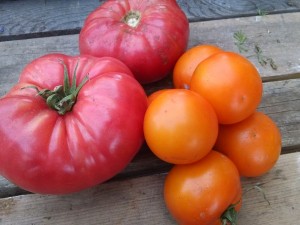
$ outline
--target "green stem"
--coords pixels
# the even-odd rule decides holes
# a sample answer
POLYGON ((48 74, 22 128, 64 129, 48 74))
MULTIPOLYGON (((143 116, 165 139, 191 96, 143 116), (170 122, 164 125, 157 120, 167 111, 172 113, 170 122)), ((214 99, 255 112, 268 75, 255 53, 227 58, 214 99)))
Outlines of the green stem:
POLYGON ((72 82, 72 86, 70 83, 69 74, 67 68, 67 67, 62 61, 61 63, 63 64, 64 68, 64 84, 56 87, 52 90, 46 89, 39 90, 36 86, 28 86, 23 88, 33 88, 37 90, 38 95, 45 99, 46 102, 49 107, 57 111, 60 115, 64 115, 67 112, 71 111, 73 106, 76 102, 78 93, 86 82, 88 81, 88 76, 85 76, 84 78, 78 86, 76 86, 76 76, 78 64, 80 62, 77 62, 74 72, 72 82))
POLYGON ((239 200, 236 204, 231 204, 221 216, 221 221, 222 225, 237 225, 237 215, 238 213, 235 208, 240 202, 239 200))

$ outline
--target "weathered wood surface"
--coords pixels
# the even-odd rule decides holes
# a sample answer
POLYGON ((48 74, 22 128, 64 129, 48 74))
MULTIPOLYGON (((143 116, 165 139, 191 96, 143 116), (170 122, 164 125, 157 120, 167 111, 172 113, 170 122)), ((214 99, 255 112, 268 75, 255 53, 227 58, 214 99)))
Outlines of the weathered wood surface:
MULTIPOLYGON (((243 53, 246 56, 253 55, 254 44, 259 44, 263 50, 265 55, 272 58, 278 66, 277 70, 272 69, 269 65, 262 67, 255 56, 249 58, 257 67, 260 71, 264 80, 269 82, 264 82, 264 96, 259 109, 269 115, 279 125, 283 138, 283 151, 284 153, 300 150, 300 78, 300 47, 299 42, 300 32, 299 28, 300 24, 300 12, 280 15, 270 15, 262 17, 239 18, 223 20, 221 24, 217 21, 211 21, 191 23, 190 47, 200 43, 205 43, 216 44, 227 50, 234 51, 239 51, 234 43, 233 34, 237 31, 242 30, 247 34, 248 38, 247 46, 250 51, 243 53)), ((26 64, 35 58, 47 53, 54 52, 62 52, 66 54, 78 54, 77 43, 78 35, 63 36, 4 42, 0 42, 0 95, 3 95, 17 81, 19 73, 26 64)), ((133 161, 117 178, 131 177, 167 171, 171 166, 160 161, 144 146, 141 151, 133 161)), ((7 181, 3 178, 0 178, 0 197, 4 197, 22 194, 25 192, 7 181)), ((145 88, 147 92, 151 92, 160 88, 171 86, 170 79, 166 79, 156 84, 148 85, 145 88)))
MULTIPOLYGON (((72 34, 79 32, 87 15, 98 6, 104 2, 104 0, 70 0, 66 1, 54 0, 49 1, 43 0, 2 0, 0 3, 0 41, 7 40, 29 38, 53 35, 72 34)), ((185 13, 190 21, 200 21, 225 18, 230 17, 237 17, 253 15, 257 15, 259 12, 264 13, 274 13, 300 11, 300 4, 299 0, 246 0, 242 1, 230 0, 226 1, 222 0, 176 0, 185 13)))
MULTIPOLYGON (((124 224, 137 225, 143 224, 152 225, 162 224, 167 225, 176 224, 169 214, 165 206, 163 198, 163 187, 165 174, 157 174, 153 175, 107 183, 90 189, 77 194, 62 196, 53 196, 32 194, 0 199, 0 224, 7 225, 32 224, 36 225, 57 224, 69 225, 96 224, 107 225, 116 224, 120 225, 124 224)), ((300 159, 300 152, 282 155, 277 164, 269 173, 259 178, 253 179, 243 179, 242 182, 244 192, 243 199, 243 204, 239 217, 238 224, 246 225, 250 224, 265 225, 278 225, 282 224, 291 225, 295 225, 299 224, 300 218, 300 197, 299 193, 300 183, 300 173, 299 169, 300 159), (256 190, 251 190, 255 185, 259 185, 264 189, 266 197, 270 204, 268 204, 261 193, 256 190)))

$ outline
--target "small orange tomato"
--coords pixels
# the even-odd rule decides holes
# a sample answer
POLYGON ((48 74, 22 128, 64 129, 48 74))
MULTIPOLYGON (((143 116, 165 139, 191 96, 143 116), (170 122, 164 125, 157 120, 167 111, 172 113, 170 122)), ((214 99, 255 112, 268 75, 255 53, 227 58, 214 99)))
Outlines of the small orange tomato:
POLYGON ((262 96, 263 87, 261 78, 256 68, 249 60, 238 54, 231 52, 221 52, 213 55, 200 63, 195 70, 191 82, 191 90, 197 92, 209 101, 215 110, 220 124, 230 124, 238 122, 248 117, 255 111, 261 100, 262 96))
POLYGON ((261 112, 256 112, 246 119, 238 123, 229 125, 221 125, 220 128, 218 137, 215 148, 229 157, 236 165, 241 176, 250 177, 254 177, 262 175, 269 171, 275 164, 280 156, 281 148, 281 135, 279 129, 271 118, 261 112))
POLYGON ((189 89, 190 85, 190 81, 192 77, 194 71, 199 63, 210 56, 218 52, 220 52, 223 50, 213 45, 206 45, 202 44, 204 45, 198 45, 193 47, 189 49, 182 55, 181 56, 176 63, 173 72, 173 83, 175 88, 182 88, 189 89))
MULTIPOLYGON (((210 153, 200 160, 192 164, 176 165, 172 168, 166 177, 164 187, 164 199, 168 210, 178 223, 184 225, 220 225, 229 221, 222 217, 223 213, 232 207, 235 214, 239 209, 240 211, 242 194, 240 178, 237 168, 231 160, 221 153, 212 150, 210 153)), ((225 223, 227 224, 232 224, 237 221, 231 221, 232 223, 225 223)))
POLYGON ((168 90, 171 90, 169 89, 162 89, 158 90, 152 93, 148 96, 148 105, 151 104, 152 101, 158 96, 162 93, 168 90))
POLYGON ((157 157, 167 162, 175 164, 182 164, 195 162, 205 156, 212 148, 216 140, 218 132, 218 123, 216 115, 210 104, 201 96, 189 90, 181 89, 172 89, 162 93, 153 100, 146 111, 144 119, 144 131, 145 139, 149 147, 157 157))

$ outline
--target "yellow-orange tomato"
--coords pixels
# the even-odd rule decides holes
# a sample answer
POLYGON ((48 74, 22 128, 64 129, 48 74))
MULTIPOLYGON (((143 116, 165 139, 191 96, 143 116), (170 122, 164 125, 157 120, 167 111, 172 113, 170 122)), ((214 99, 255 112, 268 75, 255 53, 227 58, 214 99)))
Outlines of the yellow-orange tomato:
POLYGON ((189 90, 181 89, 172 89, 162 93, 153 100, 146 111, 144 119, 144 131, 145 139, 149 147, 157 157, 167 162, 177 164, 182 164, 195 162, 205 156, 212 148, 216 140, 218 132, 218 123, 216 115, 210 104, 201 96, 189 90))
POLYGON ((158 90, 152 93, 148 96, 148 105, 150 105, 153 100, 162 93, 168 90, 171 90, 169 89, 160 89, 162 90, 158 90))
POLYGON ((181 56, 176 63, 173 72, 173 83, 175 88, 182 88, 189 89, 190 85, 190 82, 194 71, 199 63, 210 56, 214 54, 222 51, 223 50, 217 47, 218 46, 210 45, 206 45, 202 44, 204 45, 198 45, 193 47, 189 49, 182 55, 181 56))
POLYGON ((179 165, 175 165, 168 174, 165 180, 164 191, 164 197, 167 208, 172 216, 174 217, 179 224, 186 225, 221 225, 222 214, 230 207, 233 206, 236 211, 240 211, 242 195, 240 177, 237 169, 233 162, 229 158, 222 154, 213 150, 211 152, 199 161, 192 164, 179 165))
POLYGON ((263 88, 261 78, 255 66, 246 58, 236 53, 230 52, 221 52, 213 55, 200 63, 195 70, 191 82, 191 90, 197 92, 209 101, 214 108, 218 117, 219 123, 224 124, 232 124, 240 121, 248 117, 255 111, 261 100, 263 88))
POLYGON ((280 130, 271 118, 261 112, 256 112, 246 119, 238 123, 230 125, 221 125, 220 128, 218 137, 215 148, 226 155, 236 164, 241 176, 254 177, 262 175, 271 170, 280 156, 281 148, 281 137, 280 130))

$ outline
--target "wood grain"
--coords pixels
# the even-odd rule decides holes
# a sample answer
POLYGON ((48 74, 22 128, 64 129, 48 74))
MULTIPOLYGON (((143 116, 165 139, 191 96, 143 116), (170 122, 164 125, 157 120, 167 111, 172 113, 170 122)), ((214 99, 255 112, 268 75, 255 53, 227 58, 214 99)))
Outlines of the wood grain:
POLYGON ((267 14, 288 12, 295 11, 299 10, 300 5, 299 1, 295 0, 290 1, 288 0, 275 0, 271 1, 263 0, 257 1, 259 0, 249 1, 250 0, 243 1, 229 0, 225 1, 221 0, 204 0, 200 1, 196 0, 177 0, 178 3, 185 12, 190 21, 201 21, 215 19, 222 19, 230 17, 238 17, 251 16, 256 15, 260 13, 267 13, 267 14))
POLYGON ((300 47, 299 43, 300 31, 299 26, 300 28, 300 13, 289 13, 285 14, 249 17, 243 18, 225 19, 221 21, 208 21, 204 22, 190 23, 190 36, 189 47, 199 44, 214 44, 220 46, 225 50, 239 52, 234 34, 241 31, 245 36, 247 40, 243 46, 248 50, 241 53, 254 63, 265 81, 280 79, 283 76, 294 74, 293 78, 300 78, 299 69, 300 71, 300 47), (255 46, 259 46, 263 56, 273 59, 278 68, 275 70, 268 64, 264 66, 261 65, 255 52, 255 46))
MULTIPOLYGON (((87 224, 91 225, 95 224, 109 225, 113 224, 124 225, 135 225, 143 224, 152 225, 162 224, 167 225, 176 224, 165 207, 163 199, 163 186, 165 174, 154 175, 120 181, 110 182, 82 192, 75 194, 63 196, 53 196, 32 194, 0 199, 0 223, 4 225, 31 224, 60 224, 64 225, 71 224, 76 225, 87 224)), ((300 183, 299 169, 300 157, 300 152, 282 155, 274 168, 267 174, 259 178, 251 179, 242 179, 242 183, 244 192, 243 199, 243 205, 239 217, 238 224, 248 225, 253 224, 276 225, 282 224, 297 225, 300 219, 300 197, 299 193, 300 183), (267 203, 262 194, 253 188, 255 185, 259 185, 265 192, 266 197, 270 204, 267 203)))
MULTIPOLYGON (((87 1, 81 0, 70 0, 66 1, 54 0, 49 1, 43 0, 19 0, 15 1, 3 0, 0 3, 0 41, 17 39, 32 38, 59 35, 73 34, 79 32, 87 15, 98 6, 104 2, 104 0, 91 0, 87 1)), ((220 0, 206 0, 202 1, 194 0, 177 0, 179 5, 185 13, 190 21, 200 21, 234 17, 257 15, 259 10, 270 14, 272 13, 300 11, 300 3, 296 0, 276 0, 272 1, 266 0, 246 0, 242 1, 230 0, 226 1, 220 0)))
POLYGON ((272 118, 278 126, 281 132, 282 138, 282 145, 284 148, 281 152, 287 152, 300 146, 300 106, 300 79, 293 79, 289 80, 270 82, 264 83, 264 87, 263 98, 258 110, 263 112, 272 118))

